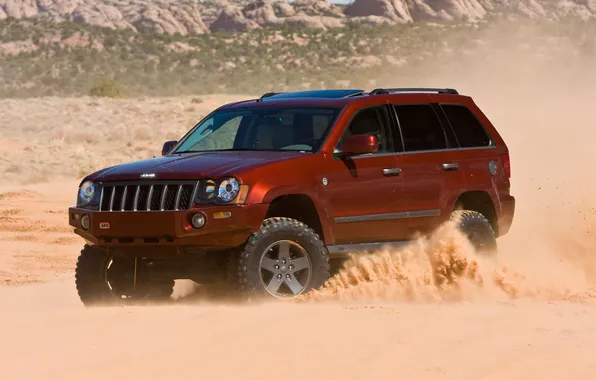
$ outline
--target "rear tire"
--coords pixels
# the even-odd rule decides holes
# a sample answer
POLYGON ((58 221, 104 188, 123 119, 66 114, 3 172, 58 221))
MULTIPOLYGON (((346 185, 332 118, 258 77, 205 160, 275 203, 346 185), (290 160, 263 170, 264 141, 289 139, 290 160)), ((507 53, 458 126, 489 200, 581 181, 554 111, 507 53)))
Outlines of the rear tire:
POLYGON ((455 221, 458 228, 468 239, 478 253, 487 254, 496 254, 497 246, 496 235, 489 220, 482 214, 476 211, 466 210, 457 210, 452 212, 451 216, 451 220, 455 221))
POLYGON ((80 300, 86 306, 105 306, 121 304, 144 300, 149 301, 166 301, 170 299, 175 284, 174 280, 168 280, 152 281, 143 262, 137 264, 142 275, 138 277, 138 282, 135 287, 131 278, 134 274, 128 267, 133 259, 125 259, 114 257, 107 248, 85 245, 81 252, 76 265, 75 274, 75 283, 80 300))
POLYGON ((329 279, 330 266, 327 249, 317 233, 302 222, 288 218, 277 217, 266 219, 259 230, 250 237, 246 245, 238 258, 237 275, 229 278, 237 280, 240 291, 246 296, 260 296, 282 298, 293 298, 319 288, 329 279))

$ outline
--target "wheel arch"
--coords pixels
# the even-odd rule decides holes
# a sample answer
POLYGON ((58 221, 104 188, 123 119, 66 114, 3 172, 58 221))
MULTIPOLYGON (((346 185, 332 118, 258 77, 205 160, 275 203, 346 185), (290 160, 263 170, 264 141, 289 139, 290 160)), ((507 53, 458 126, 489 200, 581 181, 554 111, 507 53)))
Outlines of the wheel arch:
POLYGON ((453 210, 466 210, 477 211, 486 217, 489 221, 496 235, 499 236, 499 227, 498 218, 494 203, 490 195, 485 191, 477 190, 475 191, 470 191, 462 193, 457 199, 454 204, 453 210))
POLYGON ((305 224, 316 232, 320 237, 322 241, 326 242, 332 238, 332 233, 326 222, 326 218, 322 214, 313 197, 305 193, 290 193, 286 194, 278 194, 270 201, 267 213, 265 218, 276 217, 285 217, 295 219, 305 224))

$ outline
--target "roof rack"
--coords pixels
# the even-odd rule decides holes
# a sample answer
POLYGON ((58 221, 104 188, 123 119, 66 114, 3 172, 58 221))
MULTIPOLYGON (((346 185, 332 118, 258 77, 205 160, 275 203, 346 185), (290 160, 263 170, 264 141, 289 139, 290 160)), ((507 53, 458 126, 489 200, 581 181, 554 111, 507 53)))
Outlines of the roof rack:
POLYGON ((454 89, 450 88, 378 88, 371 91, 368 95, 381 95, 394 93, 405 92, 430 92, 442 94, 446 94, 459 95, 458 91, 454 89))

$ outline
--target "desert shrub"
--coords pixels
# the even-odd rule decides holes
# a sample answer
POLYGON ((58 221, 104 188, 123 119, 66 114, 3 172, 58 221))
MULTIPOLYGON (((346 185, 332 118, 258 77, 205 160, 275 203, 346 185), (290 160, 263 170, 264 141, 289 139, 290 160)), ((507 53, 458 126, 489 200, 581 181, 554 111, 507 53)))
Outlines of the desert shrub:
POLYGON ((97 83, 92 86, 89 92, 90 95, 96 97, 109 97, 113 98, 121 96, 121 92, 114 80, 108 79, 97 83))
POLYGON ((370 65, 370 55, 390 61, 404 61, 399 66, 399 81, 409 74, 410 80, 416 80, 418 75, 424 76, 434 61, 443 68, 457 61, 463 55, 488 45, 492 49, 507 49, 511 41, 492 37, 494 29, 505 30, 511 35, 523 36, 528 46, 568 46, 576 54, 581 54, 591 59, 596 55, 596 19, 581 22, 575 17, 554 22, 535 20, 510 20, 489 16, 486 22, 467 24, 460 21, 373 26, 350 23, 344 28, 332 28, 325 31, 296 28, 285 24, 278 27, 251 30, 241 33, 223 33, 180 36, 135 32, 129 29, 119 30, 69 22, 56 23, 39 19, 15 20, 0 20, 0 44, 7 42, 30 41, 38 48, 15 55, 3 55, 0 60, 0 98, 39 96, 70 96, 91 95, 104 97, 129 96, 199 96, 216 92, 239 93, 296 88, 308 84, 313 88, 350 82, 352 86, 369 87, 371 78, 379 81, 386 71, 388 80, 395 83, 397 67, 390 65, 370 65), (62 42, 48 42, 44 36, 68 35, 76 32, 94 42, 78 46, 71 46, 62 42), (172 49, 168 45, 178 40, 191 47, 188 51, 172 49), (104 78, 112 80, 95 82, 104 78))

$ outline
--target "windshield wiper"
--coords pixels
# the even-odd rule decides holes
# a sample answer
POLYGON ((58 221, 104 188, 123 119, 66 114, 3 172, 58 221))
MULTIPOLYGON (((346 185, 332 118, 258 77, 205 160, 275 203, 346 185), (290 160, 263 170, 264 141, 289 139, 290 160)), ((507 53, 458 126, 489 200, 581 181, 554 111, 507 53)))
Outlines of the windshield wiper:
POLYGON ((170 153, 173 154, 177 154, 194 153, 201 153, 201 151, 196 151, 186 150, 184 151, 179 151, 170 153))

